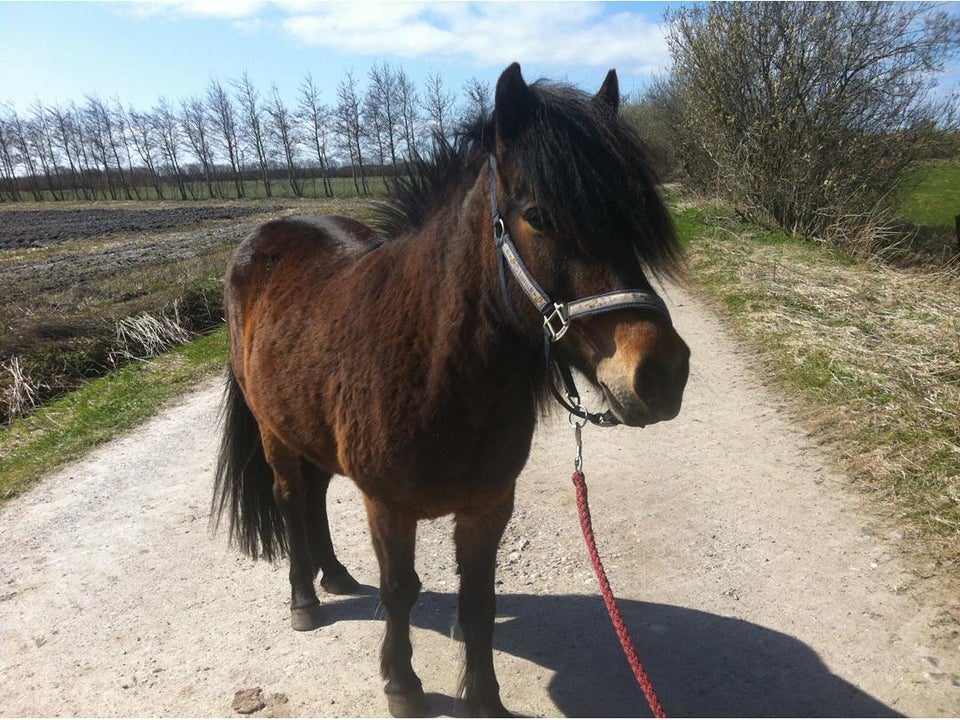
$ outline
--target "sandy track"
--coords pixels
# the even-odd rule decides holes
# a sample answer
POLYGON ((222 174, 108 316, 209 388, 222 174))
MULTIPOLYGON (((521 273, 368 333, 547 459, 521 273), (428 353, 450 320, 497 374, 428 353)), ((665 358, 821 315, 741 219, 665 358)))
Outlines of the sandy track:
MULTIPOLYGON (((790 422, 776 399, 764 390, 721 326, 697 301, 676 289, 670 293, 677 325, 694 350, 693 370, 683 412, 676 421, 646 429, 585 430, 585 458, 595 525, 611 581, 668 713, 676 715, 960 716, 959 596, 908 550, 903 533, 849 489, 821 450, 790 422)), ((150 423, 49 478, 0 510, 0 712, 4 715, 231 715, 235 690, 261 686, 266 706, 259 714, 378 716, 387 712, 376 667, 383 626, 375 592, 377 574, 359 499, 351 483, 340 479, 331 488, 332 522, 340 556, 365 587, 356 598, 326 598, 329 624, 316 632, 296 633, 288 628, 286 569, 243 559, 208 531, 208 508, 216 438, 217 383, 209 383, 150 423)), ((497 666, 505 705, 525 715, 635 716, 647 713, 603 610, 580 538, 571 484, 571 434, 563 418, 545 420, 518 488, 517 511, 500 552, 497 666)), ((453 713, 461 650, 451 638, 456 586, 449 520, 421 524, 418 564, 425 588, 414 614, 415 665, 438 713, 453 713)))

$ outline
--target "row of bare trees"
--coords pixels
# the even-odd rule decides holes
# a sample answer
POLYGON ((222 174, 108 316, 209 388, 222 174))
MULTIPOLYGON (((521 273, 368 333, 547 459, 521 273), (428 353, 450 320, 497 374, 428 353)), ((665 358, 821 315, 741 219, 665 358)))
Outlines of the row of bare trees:
POLYGON ((88 96, 79 104, 47 106, 38 99, 23 113, 8 104, 0 104, 0 202, 80 199, 84 200, 242 198, 252 195, 271 197, 278 192, 299 197, 309 194, 334 196, 333 177, 350 177, 356 194, 370 193, 369 175, 395 173, 437 133, 449 135, 461 119, 490 111, 490 87, 473 78, 464 86, 461 99, 437 74, 430 74, 419 88, 401 67, 382 62, 371 66, 364 81, 350 70, 340 80, 332 103, 325 102, 312 74, 302 78, 294 104, 283 97, 274 83, 266 93, 255 86, 248 73, 225 83, 212 78, 203 94, 176 101, 160 98, 154 107, 145 111, 126 106, 119 100, 88 96))

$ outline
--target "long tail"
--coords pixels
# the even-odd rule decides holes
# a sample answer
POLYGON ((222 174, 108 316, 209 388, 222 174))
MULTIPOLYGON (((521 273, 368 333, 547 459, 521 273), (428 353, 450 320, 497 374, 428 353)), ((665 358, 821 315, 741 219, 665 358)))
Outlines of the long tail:
POLYGON ((245 399, 234 373, 229 369, 221 414, 223 432, 216 471, 211 516, 214 529, 218 528, 225 513, 229 515, 229 534, 231 541, 242 551, 254 559, 261 558, 272 561, 287 553, 287 547, 284 522, 273 496, 273 472, 265 457, 258 424, 245 399))

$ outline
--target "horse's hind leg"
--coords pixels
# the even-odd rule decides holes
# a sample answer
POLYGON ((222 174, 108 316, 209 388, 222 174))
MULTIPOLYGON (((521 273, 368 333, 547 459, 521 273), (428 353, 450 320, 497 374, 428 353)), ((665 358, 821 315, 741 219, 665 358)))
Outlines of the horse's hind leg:
POLYGON ((329 594, 352 594, 358 589, 359 585, 336 556, 332 542, 328 519, 326 497, 331 478, 331 474, 321 470, 309 462, 305 460, 302 467, 307 496, 306 519, 310 552, 313 562, 313 572, 315 576, 322 571, 320 584, 329 594))
POLYGON ((421 682, 411 666, 412 648, 409 637, 411 611, 420 591, 421 584, 414 567, 416 531, 416 519, 383 505, 364 495, 373 544, 380 568, 380 600, 386 612, 386 631, 381 654, 381 673, 386 682, 385 688, 390 712, 395 717, 416 717, 425 715, 428 709, 421 682))
POLYGON ((321 626, 320 605, 313 584, 315 574, 310 552, 306 510, 307 500, 301 468, 300 456, 288 448, 274 436, 262 431, 263 446, 266 458, 274 472, 274 498, 285 522, 290 568, 289 576, 291 587, 291 622, 294 630, 311 630, 321 626))
POLYGON ((456 518, 455 535, 456 555, 460 577, 459 610, 458 614, 465 645, 465 666, 461 689, 468 713, 478 717, 502 717, 510 715, 501 702, 493 662, 493 634, 495 618, 495 573, 497 548, 513 509, 513 492, 510 496, 487 514, 458 514, 456 518))

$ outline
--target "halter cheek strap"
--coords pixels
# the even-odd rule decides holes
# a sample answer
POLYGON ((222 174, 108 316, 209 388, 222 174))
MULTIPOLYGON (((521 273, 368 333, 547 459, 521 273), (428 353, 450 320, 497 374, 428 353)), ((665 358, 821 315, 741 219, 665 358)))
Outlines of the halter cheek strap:
POLYGON ((508 311, 513 312, 507 287, 506 270, 508 269, 543 318, 545 356, 548 366, 556 371, 565 387, 566 399, 564 399, 551 381, 550 388, 557 400, 573 415, 599 425, 616 425, 617 421, 610 412, 599 414, 588 413, 582 405, 569 367, 557 360, 551 350, 552 344, 564 336, 572 321, 611 311, 631 308, 653 311, 670 321, 670 314, 663 300, 653 290, 620 290, 571 301, 566 303, 553 301, 536 280, 523 262, 499 211, 496 190, 496 157, 491 153, 489 162, 490 196, 495 240, 501 279, 501 288, 508 311))

